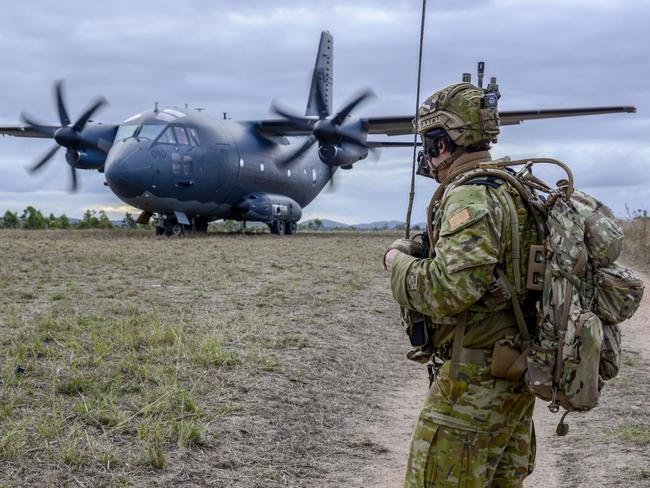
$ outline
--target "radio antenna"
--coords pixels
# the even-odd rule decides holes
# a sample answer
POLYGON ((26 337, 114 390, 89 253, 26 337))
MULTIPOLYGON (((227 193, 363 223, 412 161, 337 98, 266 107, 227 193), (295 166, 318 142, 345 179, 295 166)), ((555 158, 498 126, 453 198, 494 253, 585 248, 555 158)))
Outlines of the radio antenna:
POLYGON ((421 76, 423 45, 424 30, 426 13, 426 0, 422 0, 422 7, 419 48, 418 68, 416 96, 415 117, 415 125, 416 131, 414 134, 412 162, 412 168, 408 206, 406 218, 405 235, 406 239, 410 238, 411 217, 414 199, 415 189, 416 160, 417 142, 418 113, 420 96, 421 76))

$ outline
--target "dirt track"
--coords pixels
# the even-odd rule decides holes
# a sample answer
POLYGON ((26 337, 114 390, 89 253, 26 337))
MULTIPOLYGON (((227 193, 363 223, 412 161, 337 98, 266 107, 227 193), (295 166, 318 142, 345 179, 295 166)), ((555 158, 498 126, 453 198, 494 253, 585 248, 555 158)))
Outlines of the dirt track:
MULTIPOLYGON (((650 443, 648 425, 650 418, 650 378, 650 336, 647 329, 650 321, 650 295, 647 293, 637 314, 622 326, 624 355, 620 375, 606 385, 598 408, 585 414, 573 414, 566 417, 571 429, 567 437, 558 437, 555 432, 560 415, 551 414, 542 400, 537 402, 535 415, 535 423, 537 439, 537 455, 535 472, 526 480, 525 488, 558 488, 616 486, 633 487, 650 487, 650 443)), ((404 466, 408 452, 410 433, 426 391, 426 372, 415 364, 412 378, 390 394, 383 405, 383 409, 390 422, 374 426, 369 434, 372 440, 386 449, 368 469, 366 475, 358 478, 354 487, 401 488, 404 466)), ((641 275, 645 283, 650 283, 648 275, 641 275)))

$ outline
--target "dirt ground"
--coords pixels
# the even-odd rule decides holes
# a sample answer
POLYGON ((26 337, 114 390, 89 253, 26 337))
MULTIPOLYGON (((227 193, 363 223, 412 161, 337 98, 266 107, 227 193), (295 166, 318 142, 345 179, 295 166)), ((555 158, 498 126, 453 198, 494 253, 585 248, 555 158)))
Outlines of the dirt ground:
MULTIPOLYGON (((101 231, 0 231, 0 486, 66 486, 365 487, 400 487, 411 430, 428 384, 424 368, 405 360, 406 342, 397 324, 397 309, 390 296, 388 276, 379 266, 382 253, 395 236, 388 233, 304 233, 294 237, 218 235, 192 239, 157 239, 144 232, 101 231)), ((607 386, 599 407, 586 415, 568 416, 572 431, 563 439, 553 437, 556 419, 541 404, 537 409, 539 454, 536 471, 526 486, 648 486, 650 482, 649 378, 650 346, 644 328, 650 312, 647 298, 642 311, 625 326, 625 369, 607 386)))
MULTIPOLYGON (((555 431, 561 415, 549 412, 544 401, 537 401, 534 419, 537 439, 537 453, 535 471, 526 479, 525 488, 633 487, 650 487, 650 335, 648 331, 650 320, 650 296, 646 294, 641 306, 633 318, 622 324, 623 346, 623 364, 618 376, 605 385, 598 407, 589 412, 570 414, 566 420, 570 427, 567 437, 558 437, 555 431)), ((400 488, 403 482, 402 473, 408 453, 409 436, 426 392, 424 372, 419 371, 421 377, 412 379, 389 394, 383 406, 384 410, 395 413, 388 422, 373 428, 371 440, 387 448, 367 470, 366 474, 355 479, 354 487, 400 488)), ((645 283, 650 283, 648 274, 640 274, 645 283)))

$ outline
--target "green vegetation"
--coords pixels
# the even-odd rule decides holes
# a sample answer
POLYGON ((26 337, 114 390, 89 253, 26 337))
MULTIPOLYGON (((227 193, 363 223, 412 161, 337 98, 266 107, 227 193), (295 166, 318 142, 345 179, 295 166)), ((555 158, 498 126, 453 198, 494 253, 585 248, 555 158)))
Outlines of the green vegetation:
POLYGON ((25 229, 29 230, 50 229, 67 229, 71 228, 88 229, 109 229, 114 227, 104 211, 86 210, 81 220, 75 224, 71 224, 70 220, 64 213, 57 217, 52 213, 46 218, 39 209, 32 206, 27 206, 23 211, 19 217, 17 213, 7 210, 0 220, 0 228, 9 229, 25 229))
POLYGON ((87 209, 84 213, 82 219, 77 223, 77 228, 82 229, 109 229, 114 228, 110 220, 103 210, 98 211, 87 209))
MULTIPOLYGON (((81 483, 87 486, 147 486, 159 483, 162 470, 166 486, 182 486, 187 472, 197 484, 242 487, 253 478, 262 486, 345 486, 320 482, 334 462, 341 468, 367 463, 373 452, 361 452, 347 440, 365 422, 380 400, 379 383, 397 382, 398 371, 384 347, 402 334, 390 319, 393 308, 379 263, 385 245, 395 237, 377 234, 314 233, 283 239, 268 235, 213 234, 202 239, 160 239, 138 232, 79 230, 62 231, 0 230, 3 265, 0 272, 0 415, 0 486, 72 486, 81 483), (331 249, 343 250, 346 259, 335 259, 331 249), (370 339, 373 345, 359 347, 370 339)), ((102 215, 87 212, 87 222, 102 215)))
POLYGON ((650 426, 646 425, 625 423, 609 429, 607 433, 610 440, 617 441, 628 445, 630 444, 641 447, 646 447, 650 446, 650 426))

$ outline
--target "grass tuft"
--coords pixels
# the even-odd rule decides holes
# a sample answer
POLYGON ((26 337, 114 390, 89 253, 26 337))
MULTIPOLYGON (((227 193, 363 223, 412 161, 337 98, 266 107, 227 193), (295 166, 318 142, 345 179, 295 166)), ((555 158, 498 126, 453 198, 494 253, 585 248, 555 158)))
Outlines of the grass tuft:
POLYGON ((241 364, 242 360, 237 352, 225 349, 220 337, 212 335, 205 338, 201 341, 195 355, 195 361, 202 366, 206 367, 217 366, 221 366, 227 368, 233 368, 241 364))
POLYGON ((56 388, 56 392, 60 394, 67 395, 75 395, 87 393, 91 392, 92 386, 92 382, 88 379, 82 377, 76 376, 75 376, 61 380, 56 388))

